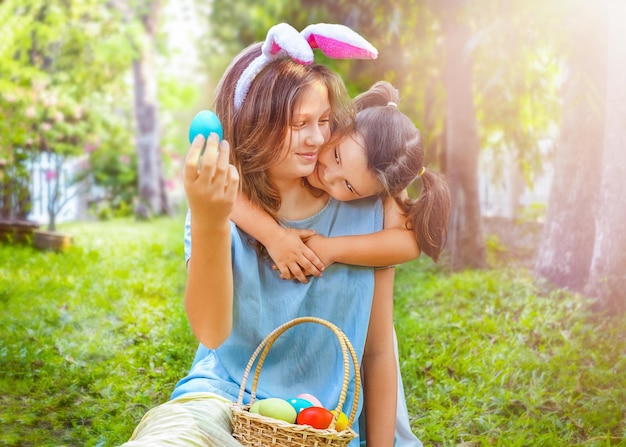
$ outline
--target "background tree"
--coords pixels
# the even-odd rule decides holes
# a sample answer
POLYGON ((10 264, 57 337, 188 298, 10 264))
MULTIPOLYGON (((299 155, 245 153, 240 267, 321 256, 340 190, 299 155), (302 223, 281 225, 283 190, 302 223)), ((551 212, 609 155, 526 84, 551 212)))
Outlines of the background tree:
POLYGON ((135 210, 137 217, 147 218, 152 214, 160 215, 171 213, 166 192, 161 151, 161 138, 158 118, 159 114, 157 71, 155 59, 160 17, 163 2, 159 0, 112 0, 115 7, 122 12, 126 23, 129 43, 134 50, 132 66, 134 93, 134 111, 136 123, 136 146, 138 162, 138 175, 139 201, 135 210))
POLYGON ((623 229, 626 218, 626 197, 624 193, 626 189, 626 129, 624 125, 626 116, 626 30, 623 25, 626 20, 626 4, 619 0, 610 0, 608 10, 608 59, 604 137, 602 157, 596 156, 602 161, 600 179, 599 204, 596 210, 595 242, 586 294, 599 299, 600 309, 614 311, 619 309, 622 313, 626 308, 626 299, 624 293, 626 285, 626 234, 623 229))
POLYGON ((595 206, 601 177, 601 169, 604 114, 604 94, 605 70, 606 13, 605 4, 586 0, 578 0, 566 8, 563 25, 570 36, 569 45, 564 48, 568 68, 563 86, 563 115, 554 162, 554 171, 542 241, 539 247, 535 269, 537 275, 560 287, 581 291, 587 280, 593 251, 595 235, 595 219, 598 211, 595 206))
POLYGON ((452 208, 450 213, 448 251, 450 255, 450 266, 455 270, 466 268, 481 268, 486 266, 486 253, 481 221, 478 184, 478 162, 481 149, 473 90, 473 50, 467 45, 471 35, 467 23, 463 18, 466 13, 466 0, 448 0, 438 4, 439 12, 442 21, 445 46, 445 61, 444 82, 446 94, 446 130, 445 134, 446 170, 452 201, 452 208))

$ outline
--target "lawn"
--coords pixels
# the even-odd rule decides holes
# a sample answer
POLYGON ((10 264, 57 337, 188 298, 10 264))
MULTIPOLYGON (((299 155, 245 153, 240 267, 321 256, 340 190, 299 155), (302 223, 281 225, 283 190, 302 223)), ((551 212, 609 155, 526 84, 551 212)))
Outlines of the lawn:
MULTIPOLYGON (((182 306, 185 272, 182 250, 182 218, 140 222, 124 220, 63 226, 76 237, 74 247, 63 254, 39 252, 25 246, 0 245, 0 292, 2 343, 0 350, 0 446, 115 446, 126 440, 146 410, 167 400, 177 380, 185 374, 197 347, 187 323, 182 306)), ((534 283, 523 269, 506 268, 448 275, 424 258, 397 268, 396 289, 396 325, 400 346, 401 365, 413 427, 426 446, 626 446, 626 317, 607 318, 588 312, 589 303, 580 296, 550 291, 534 283)))

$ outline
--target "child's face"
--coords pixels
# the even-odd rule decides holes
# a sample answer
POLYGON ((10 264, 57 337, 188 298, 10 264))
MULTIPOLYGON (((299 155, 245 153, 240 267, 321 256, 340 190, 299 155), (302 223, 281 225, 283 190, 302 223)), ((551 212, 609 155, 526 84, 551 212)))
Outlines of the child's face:
POLYGON ((337 146, 324 148, 318 158, 318 162, 314 172, 306 178, 311 185, 326 192, 334 198, 340 201, 347 201, 377 195, 382 191, 382 186, 375 176, 367 167, 367 159, 361 135, 355 134, 346 138, 337 146))
POLYGON ((328 139, 330 135, 330 126, 329 122, 331 110, 327 88, 320 82, 316 82, 304 87, 299 103, 295 108, 291 128, 287 134, 284 144, 283 151, 284 155, 282 159, 268 170, 269 177, 276 183, 287 180, 293 180, 308 176, 315 168, 320 148, 328 139))

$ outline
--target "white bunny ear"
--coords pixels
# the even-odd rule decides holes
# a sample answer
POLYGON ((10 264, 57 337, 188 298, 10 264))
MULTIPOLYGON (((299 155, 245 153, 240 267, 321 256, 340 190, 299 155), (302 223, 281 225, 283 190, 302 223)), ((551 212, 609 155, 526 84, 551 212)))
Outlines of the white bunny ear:
POLYGON ((262 47, 262 51, 268 58, 277 57, 283 55, 287 55, 300 64, 307 65, 313 63, 314 57, 312 49, 302 37, 298 31, 290 25, 286 23, 281 23, 274 26, 268 31, 266 39, 262 47))
POLYGON ((261 49, 262 54, 255 58, 244 71, 237 83, 234 95, 234 101, 235 109, 239 109, 243 103, 247 95, 249 89, 254 79, 271 60, 288 56, 297 62, 304 65, 308 65, 312 63, 314 59, 313 51, 306 41, 298 31, 290 25, 286 23, 280 23, 270 28, 261 49))
POLYGON ((234 96, 235 110, 239 109, 243 103, 254 79, 268 63, 274 59, 288 56, 298 63, 305 65, 313 63, 314 58, 313 49, 319 48, 327 57, 345 59, 377 59, 378 50, 352 29, 340 24, 317 24, 309 25, 300 34, 288 23, 281 23, 271 27, 261 48, 262 54, 252 61, 242 74, 236 85, 234 96))
POLYGON ((347 26, 339 24, 330 24, 320 23, 307 26, 301 33, 301 34, 313 49, 318 48, 328 57, 339 59, 376 59, 378 54, 377 49, 361 36, 347 26))

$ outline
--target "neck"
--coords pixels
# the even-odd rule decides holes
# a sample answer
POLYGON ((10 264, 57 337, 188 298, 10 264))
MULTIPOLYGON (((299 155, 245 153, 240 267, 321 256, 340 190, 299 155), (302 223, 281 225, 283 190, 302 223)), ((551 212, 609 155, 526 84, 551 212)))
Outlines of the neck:
POLYGON ((309 217, 320 211, 325 205, 328 200, 328 195, 324 194, 320 195, 314 194, 308 186, 300 179, 294 182, 289 182, 289 185, 277 185, 281 195, 281 207, 278 213, 278 217, 283 219, 295 221, 304 219, 309 217))

